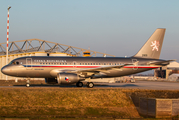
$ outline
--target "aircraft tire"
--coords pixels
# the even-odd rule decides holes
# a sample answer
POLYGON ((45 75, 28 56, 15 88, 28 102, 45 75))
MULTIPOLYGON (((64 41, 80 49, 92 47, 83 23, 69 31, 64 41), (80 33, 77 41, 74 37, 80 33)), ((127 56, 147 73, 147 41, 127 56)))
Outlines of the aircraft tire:
POLYGON ((76 85, 78 87, 83 87, 83 83, 81 82, 77 82, 76 85))
POLYGON ((93 88, 94 87, 94 83, 93 82, 89 82, 87 85, 88 88, 93 88))
POLYGON ((27 82, 26 87, 30 87, 30 83, 29 85, 27 82))

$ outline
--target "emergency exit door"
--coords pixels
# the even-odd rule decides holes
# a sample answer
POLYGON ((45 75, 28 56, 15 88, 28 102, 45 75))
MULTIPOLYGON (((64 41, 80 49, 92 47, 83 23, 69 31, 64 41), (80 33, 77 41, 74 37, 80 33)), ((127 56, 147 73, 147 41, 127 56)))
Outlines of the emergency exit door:
POLYGON ((32 58, 26 58, 26 69, 31 70, 32 68, 32 58))

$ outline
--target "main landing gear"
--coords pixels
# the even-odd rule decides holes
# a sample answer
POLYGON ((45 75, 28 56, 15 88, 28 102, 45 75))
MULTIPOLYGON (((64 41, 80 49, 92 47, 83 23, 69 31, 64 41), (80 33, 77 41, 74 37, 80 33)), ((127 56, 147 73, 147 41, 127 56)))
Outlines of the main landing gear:
MULTIPOLYGON (((94 87, 94 83, 92 82, 87 82, 86 86, 89 88, 93 88, 94 87)), ((76 85, 78 87, 83 87, 83 83, 81 82, 77 82, 76 85)))
POLYGON ((94 87, 94 83, 92 82, 87 82, 86 86, 89 88, 93 88, 94 87))
POLYGON ((83 85, 83 83, 81 82, 77 82, 76 85, 78 87, 82 87, 83 85))

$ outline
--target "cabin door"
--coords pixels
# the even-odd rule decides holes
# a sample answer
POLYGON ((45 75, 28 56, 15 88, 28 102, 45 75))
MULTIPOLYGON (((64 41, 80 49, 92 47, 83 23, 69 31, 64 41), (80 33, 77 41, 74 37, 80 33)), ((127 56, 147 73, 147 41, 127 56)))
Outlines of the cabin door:
POLYGON ((133 70, 137 70, 138 68, 138 63, 137 59, 132 59, 133 66, 133 70))
POLYGON ((26 68, 27 70, 31 70, 32 68, 32 58, 26 58, 26 68))

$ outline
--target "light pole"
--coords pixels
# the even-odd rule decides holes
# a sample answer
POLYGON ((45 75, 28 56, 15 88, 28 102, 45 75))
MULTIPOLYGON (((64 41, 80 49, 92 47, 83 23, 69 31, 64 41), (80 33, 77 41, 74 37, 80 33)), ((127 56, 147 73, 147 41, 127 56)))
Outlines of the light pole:
MULTIPOLYGON (((9 11, 11 7, 10 5, 8 8, 7 24, 7 43, 6 56, 6 66, 8 63, 8 47, 9 33, 9 11)), ((7 79, 7 74, 6 76, 6 81, 7 79)))

